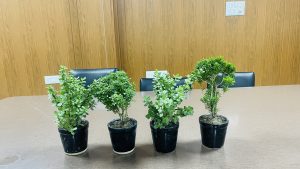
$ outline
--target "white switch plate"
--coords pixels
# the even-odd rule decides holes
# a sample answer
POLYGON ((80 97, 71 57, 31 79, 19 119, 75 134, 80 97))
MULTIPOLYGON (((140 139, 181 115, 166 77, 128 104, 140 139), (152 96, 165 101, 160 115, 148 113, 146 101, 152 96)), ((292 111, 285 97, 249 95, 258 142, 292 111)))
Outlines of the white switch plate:
POLYGON ((230 2, 226 2, 226 16, 241 16, 245 15, 245 1, 228 1, 230 2))
POLYGON ((44 76, 45 85, 46 84, 55 84, 59 83, 59 76, 57 75, 53 75, 55 76, 44 76))
MULTIPOLYGON (((154 75, 155 71, 146 71, 146 78, 154 78, 154 75)), ((166 70, 159 70, 161 71, 157 71, 164 74, 168 74, 168 71, 166 70)))

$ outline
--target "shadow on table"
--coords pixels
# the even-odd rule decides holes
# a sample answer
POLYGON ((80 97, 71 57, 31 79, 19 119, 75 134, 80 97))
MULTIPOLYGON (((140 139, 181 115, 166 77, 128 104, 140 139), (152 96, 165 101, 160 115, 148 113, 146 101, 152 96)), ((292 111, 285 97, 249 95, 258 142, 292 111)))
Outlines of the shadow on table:
POLYGON ((115 154, 112 150, 112 146, 110 145, 91 145, 86 153, 81 156, 78 156, 77 158, 101 160, 102 161, 111 161, 114 163, 122 162, 122 163, 126 162, 130 162, 130 163, 134 162, 138 159, 159 158, 168 157, 166 158, 175 157, 181 157, 196 154, 200 155, 204 155, 216 151, 220 151, 220 149, 216 150, 214 149, 210 149, 205 147, 201 144, 201 140, 195 140, 197 141, 183 142, 178 142, 176 148, 176 150, 170 153, 162 153, 156 152, 153 146, 153 144, 148 144, 136 145, 135 151, 130 154, 125 155, 121 155, 115 154))
MULTIPOLYGON (((238 168, 243 168, 251 164, 257 168, 263 164, 261 163, 252 163, 258 159, 259 159, 269 166, 268 168, 274 168, 274 166, 279 166, 279 168, 285 168, 283 166, 288 166, 291 164, 289 160, 293 161, 293 166, 300 166, 296 155, 288 160, 271 160, 274 159, 283 159, 290 152, 297 154, 295 147, 296 138, 294 139, 286 138, 278 139, 276 136, 268 135, 274 142, 269 142, 269 140, 264 140, 254 139, 250 140, 235 138, 227 139, 223 148, 217 149, 210 149, 203 146, 202 147, 201 140, 189 141, 186 142, 182 141, 177 143, 176 151, 165 154, 159 153, 154 150, 152 143, 136 145, 136 149, 132 154, 126 155, 117 155, 113 153, 111 145, 91 145, 88 152, 84 155, 79 157, 66 157, 64 161, 65 166, 70 166, 83 165, 93 163, 93 166, 100 166, 100 168, 107 168, 107 166, 112 166, 115 168, 128 168, 135 169, 141 168, 141 166, 151 166, 156 169, 161 164, 166 164, 170 168, 179 168, 190 163, 194 166, 214 166, 211 168, 222 168, 219 166, 231 166, 238 165, 238 168), (286 145, 292 145, 283 147, 281 143, 286 143, 286 145), (274 153, 278 153, 278 156, 274 157, 274 153)), ((58 150, 52 150, 56 152, 58 150)), ((56 153, 59 155, 62 153, 56 153)))
POLYGON ((177 147, 175 151, 167 154, 157 153, 154 149, 152 143, 144 144, 137 144, 134 153, 127 155, 117 155, 113 153, 112 148, 110 144, 104 145, 90 144, 87 152, 80 156, 68 156, 63 153, 62 145, 58 145, 46 147, 31 147, 16 154, 6 154, 0 158, 5 165, 9 168, 32 168, 32 164, 36 168, 63 168, 67 169, 82 168, 99 168, 103 169, 116 168, 129 168, 133 169, 148 168, 188 168, 184 165, 194 165, 189 168, 202 168, 206 166, 211 166, 211 168, 222 168, 223 165, 226 168, 237 165, 237 168, 244 168, 250 165, 254 168, 261 168, 262 165, 267 165, 267 168, 284 168, 284 166, 290 166, 292 161, 293 166, 287 168, 299 167, 299 160, 298 156, 292 156, 285 160, 286 154, 295 154, 300 153, 295 149, 297 138, 279 138, 268 133, 268 137, 273 141, 269 143, 269 139, 261 140, 263 136, 249 140, 237 138, 228 138, 223 148, 219 149, 208 149, 202 146, 201 140, 181 141, 177 142, 177 147), (252 163, 258 159, 262 161, 259 163, 252 163), (283 143, 287 146, 282 147, 283 143), (12 156, 18 156, 18 159, 12 156))
POLYGON ((185 165, 181 162, 186 161, 190 161, 193 159, 200 164, 206 161, 206 163, 210 163, 210 160, 214 157, 218 158, 221 163, 225 160, 225 153, 224 149, 210 149, 203 147, 200 140, 194 140, 196 141, 179 142, 177 143, 176 150, 170 153, 160 153, 156 152, 154 148, 152 143, 144 144, 137 144, 134 152, 130 154, 126 155, 119 155, 114 153, 111 145, 89 145, 88 151, 84 154, 80 156, 65 156, 64 163, 64 167, 85 166, 96 166, 100 168, 108 168, 112 166, 115 168, 126 168, 137 169, 141 166, 147 166, 153 164, 166 164, 172 168, 176 168, 178 166, 185 165))

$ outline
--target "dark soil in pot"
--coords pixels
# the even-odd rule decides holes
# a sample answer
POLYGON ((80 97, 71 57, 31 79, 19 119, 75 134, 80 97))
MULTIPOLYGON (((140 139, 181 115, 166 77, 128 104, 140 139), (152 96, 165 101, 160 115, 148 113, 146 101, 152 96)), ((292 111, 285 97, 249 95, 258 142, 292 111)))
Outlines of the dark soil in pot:
POLYGON ((82 124, 79 126, 77 128, 74 135, 73 135, 69 132, 63 129, 58 129, 60 136, 64 149, 65 153, 68 155, 78 155, 83 153, 87 150, 88 140, 88 132, 89 122, 87 121, 82 121, 82 124))
POLYGON ((136 131, 137 125, 137 121, 134 119, 132 119, 130 118, 126 125, 121 127, 121 122, 119 119, 115 120, 112 121, 108 123, 108 128, 110 133, 111 141, 113 148, 114 152, 118 154, 126 154, 130 153, 134 150, 135 146, 136 131))
POLYGON ((226 134, 227 127, 229 122, 227 118, 223 116, 219 116, 213 120, 211 115, 203 115, 199 117, 200 128, 202 139, 202 144, 207 147, 210 148, 220 148, 224 145, 226 134))
POLYGON ((155 148, 157 152, 166 153, 168 153, 174 151, 176 147, 179 124, 180 123, 174 124, 176 123, 173 123, 168 126, 164 128, 154 128, 154 122, 152 121, 151 120, 150 124, 152 135, 153 143, 155 148))

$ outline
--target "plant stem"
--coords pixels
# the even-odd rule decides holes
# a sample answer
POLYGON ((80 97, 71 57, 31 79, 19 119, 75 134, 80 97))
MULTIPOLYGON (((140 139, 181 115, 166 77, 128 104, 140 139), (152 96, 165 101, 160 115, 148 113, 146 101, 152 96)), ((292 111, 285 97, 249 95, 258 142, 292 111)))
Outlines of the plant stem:
MULTIPOLYGON (((215 84, 213 88, 214 97, 216 100, 217 96, 217 87, 215 84)), ((216 103, 214 103, 213 108, 213 117, 217 116, 216 115, 216 103)))
POLYGON ((120 119, 123 124, 124 118, 123 117, 124 111, 122 108, 120 115, 120 119))
POLYGON ((214 98, 213 100, 215 101, 209 105, 211 105, 211 111, 210 109, 213 119, 216 115, 216 105, 215 100, 217 96, 217 85, 216 78, 215 76, 212 80, 210 87, 211 87, 211 94, 210 92, 211 99, 214 98))
POLYGON ((123 127, 125 125, 127 118, 127 109, 123 110, 125 109, 121 109, 121 111, 118 111, 121 113, 118 113, 120 118, 121 124, 123 127))
MULTIPOLYGON (((210 93, 210 97, 213 98, 213 84, 212 82, 210 86, 211 90, 210 93)), ((210 106, 211 110, 210 109, 212 115, 213 117, 213 105, 214 104, 210 103, 211 107, 210 106)))

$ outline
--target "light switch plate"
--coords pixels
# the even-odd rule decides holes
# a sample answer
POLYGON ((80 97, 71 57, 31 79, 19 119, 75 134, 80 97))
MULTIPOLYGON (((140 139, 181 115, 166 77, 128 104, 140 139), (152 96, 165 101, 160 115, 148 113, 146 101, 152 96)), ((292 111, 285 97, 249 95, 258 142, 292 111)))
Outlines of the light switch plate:
POLYGON ((226 16, 241 16, 245 15, 245 1, 228 1, 230 2, 226 2, 226 16))
POLYGON ((58 84, 59 82, 59 76, 57 75, 53 75, 55 76, 44 76, 45 85, 46 84, 58 84))
MULTIPOLYGON (((154 75, 155 71, 146 71, 146 78, 154 78, 154 75)), ((159 70, 161 71, 157 71, 164 74, 168 74, 168 71, 166 70, 159 70)))

